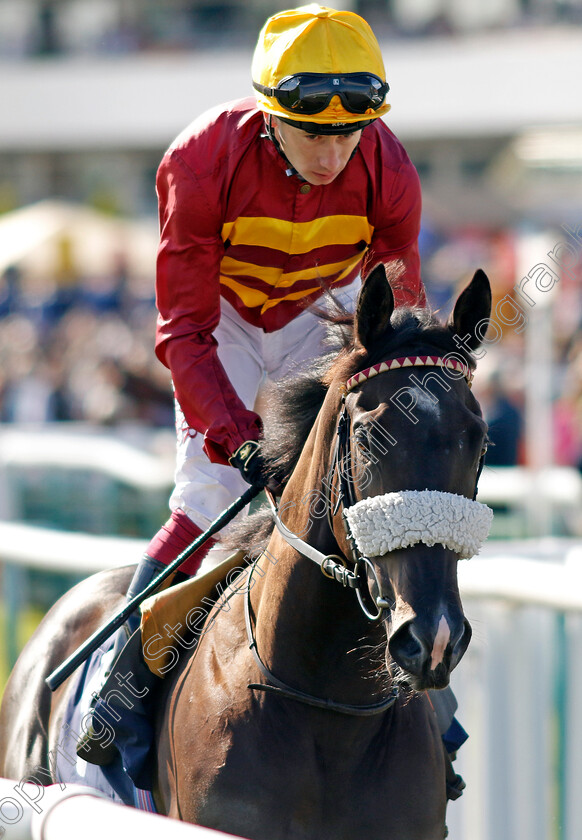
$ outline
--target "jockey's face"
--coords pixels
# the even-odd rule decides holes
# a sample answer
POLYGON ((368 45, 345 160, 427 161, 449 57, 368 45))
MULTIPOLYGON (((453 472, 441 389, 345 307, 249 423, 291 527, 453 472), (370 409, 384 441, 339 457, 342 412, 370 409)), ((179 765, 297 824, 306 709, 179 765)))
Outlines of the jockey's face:
POLYGON ((285 156, 298 173, 309 183, 315 185, 325 185, 330 183, 343 171, 359 142, 362 132, 361 130, 345 135, 319 135, 311 134, 282 122, 277 118, 273 119, 275 136, 285 156))

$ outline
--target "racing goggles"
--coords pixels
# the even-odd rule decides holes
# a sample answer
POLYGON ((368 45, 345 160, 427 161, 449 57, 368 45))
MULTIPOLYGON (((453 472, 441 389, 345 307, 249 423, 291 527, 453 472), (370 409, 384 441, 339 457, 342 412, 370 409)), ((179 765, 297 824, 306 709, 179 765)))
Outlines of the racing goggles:
POLYGON ((374 74, 361 72, 340 74, 300 73, 284 78, 274 89, 253 82, 254 88, 264 95, 276 98, 280 105, 290 112, 305 115, 312 115, 320 113, 326 109, 335 95, 339 97, 346 111, 356 114, 364 114, 371 110, 378 110, 382 105, 390 86, 374 74))

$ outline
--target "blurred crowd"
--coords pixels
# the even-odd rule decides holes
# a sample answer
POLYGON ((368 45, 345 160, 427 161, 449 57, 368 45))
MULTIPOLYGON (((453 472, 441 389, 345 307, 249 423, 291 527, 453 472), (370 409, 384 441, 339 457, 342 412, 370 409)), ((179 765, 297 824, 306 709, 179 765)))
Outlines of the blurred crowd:
MULTIPOLYGON (((173 425, 173 404, 169 372, 157 361, 153 351, 155 324, 153 285, 150 298, 137 294, 123 269, 116 276, 103 278, 73 278, 65 285, 54 284, 48 291, 27 281, 15 266, 5 270, 0 287, 0 421, 6 423, 42 423, 56 421, 80 421, 101 425, 114 425, 129 422, 161 427, 173 425)), ((136 287, 141 293, 143 283, 136 287)))
MULTIPOLYGON (((137 423, 159 428, 173 426, 173 404, 169 372, 160 364, 154 355, 155 311, 153 279, 131 278, 121 263, 115 275, 106 277, 75 277, 47 287, 22 276, 16 267, 8 268, 0 283, 0 423, 38 423, 60 421, 79 421, 102 425, 137 423)), ((420 240, 424 279, 432 306, 445 320, 457 295, 477 267, 484 267, 492 281, 495 301, 513 292, 517 276, 515 236, 511 231, 464 230, 453 233, 436 232, 426 222, 420 240)), ((491 445, 486 463, 502 466, 526 463, 525 431, 526 411, 526 355, 524 331, 505 329, 502 340, 485 346, 475 382, 475 391, 490 427, 491 445)), ((551 398, 554 464, 582 467, 582 268, 578 278, 563 284, 548 315, 553 323, 551 398)))
MULTIPOLYGON (((498 333, 500 340, 494 341, 495 329, 490 330, 480 351, 473 389, 489 425, 490 445, 485 459, 488 466, 511 466, 529 463, 526 423, 538 422, 527 409, 527 400, 542 381, 543 341, 534 333, 527 342, 527 327, 517 320, 514 326, 503 324, 498 333)), ((552 440, 548 449, 552 464, 574 467, 582 471, 582 253, 576 266, 570 266, 557 283, 551 306, 544 310, 542 317, 550 320, 548 332, 552 344, 547 350, 551 367, 549 391, 545 396, 549 407, 552 440)), ((520 298, 515 291, 523 269, 518 260, 520 230, 486 230, 475 228, 438 234, 425 224, 421 238, 423 277, 432 306, 447 317, 451 303, 477 267, 483 267, 492 282, 494 310, 501 299, 509 296, 520 307, 520 298)), ((529 269, 545 255, 536 251, 529 269)), ((525 318, 531 320, 527 307, 521 300, 525 318)))
MULTIPOLYGON (((202 50, 227 42, 250 46, 255 40, 257 31, 267 15, 287 7, 281 1, 267 8, 262 0, 222 0, 216 3, 209 0, 151 0, 147 3, 127 0, 0 0, 0 57, 41 57, 68 54, 129 54, 148 51, 202 50)), ((578 0, 505 0, 495 3, 466 2, 453 4, 444 0, 355 0, 346 7, 364 16, 380 37, 428 37, 521 27, 540 27, 582 24, 582 3, 578 0)))

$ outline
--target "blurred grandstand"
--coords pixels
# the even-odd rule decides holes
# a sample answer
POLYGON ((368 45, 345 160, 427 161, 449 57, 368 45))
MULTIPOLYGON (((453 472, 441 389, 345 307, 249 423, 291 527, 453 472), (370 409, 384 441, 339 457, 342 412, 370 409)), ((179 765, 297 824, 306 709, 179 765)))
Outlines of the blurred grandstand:
MULTIPOLYGON (((130 422, 170 427, 172 413, 168 377, 153 358, 153 281, 156 232, 154 174, 164 148, 190 119, 217 102, 250 94, 250 56, 257 30, 266 15, 286 6, 283 2, 166 2, 125 0, 0 0, 0 111, 3 115, 0 144, 0 422, 84 421, 112 426, 130 422), (134 243, 140 227, 139 255, 134 243)), ((529 326, 504 324, 500 340, 490 338, 480 380, 497 445, 490 455, 492 467, 518 465, 579 467, 582 458, 581 281, 582 103, 574 88, 582 73, 582 1, 501 0, 491 3, 433 0, 370 0, 343 4, 368 17, 382 40, 393 106, 388 122, 405 144, 420 173, 424 193, 423 274, 433 306, 446 310, 458 287, 478 265, 486 269, 494 285, 496 302, 515 297, 516 286, 532 271, 532 284, 553 291, 526 313, 529 326), (545 264, 549 272, 535 281, 535 269, 545 264)))

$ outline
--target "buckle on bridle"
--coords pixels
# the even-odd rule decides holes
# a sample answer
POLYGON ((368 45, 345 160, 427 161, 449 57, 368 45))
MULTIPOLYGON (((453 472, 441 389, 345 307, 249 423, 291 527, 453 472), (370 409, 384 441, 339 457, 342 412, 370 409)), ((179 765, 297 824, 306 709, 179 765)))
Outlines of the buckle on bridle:
POLYGON ((321 570, 324 576, 340 583, 345 587, 352 588, 357 588, 359 584, 357 575, 347 567, 345 559, 338 555, 328 555, 323 560, 321 566, 321 570))

